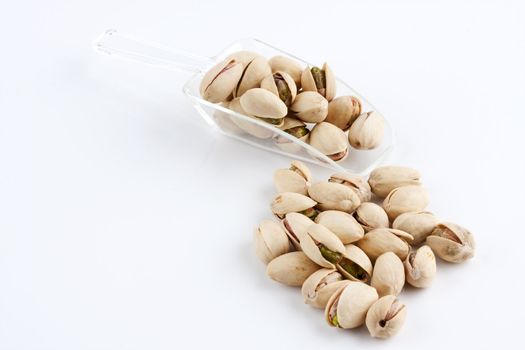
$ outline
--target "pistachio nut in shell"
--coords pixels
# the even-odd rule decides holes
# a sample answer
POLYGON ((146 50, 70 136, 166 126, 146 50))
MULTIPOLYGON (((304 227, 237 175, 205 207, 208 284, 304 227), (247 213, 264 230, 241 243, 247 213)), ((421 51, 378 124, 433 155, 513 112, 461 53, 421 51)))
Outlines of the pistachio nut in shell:
POLYGON ((287 235, 279 224, 270 220, 263 220, 255 230, 254 239, 256 255, 258 256, 260 260, 267 264, 272 260, 277 257, 290 251, 290 243, 287 235))
POLYGON ((443 223, 440 223, 426 239, 426 243, 438 257, 446 261, 454 263, 461 263, 473 257, 475 249, 475 241, 473 235, 466 229, 456 224, 447 222, 443 223))
POLYGON ((288 57, 279 55, 273 57, 268 61, 273 72, 279 72, 277 71, 285 72, 290 75, 296 84, 297 90, 301 88, 301 78, 303 67, 300 63, 293 59, 288 57))
POLYGON ((389 220, 387 214, 382 207, 374 203, 370 202, 364 202, 356 209, 353 215, 357 222, 364 228, 365 232, 368 232, 374 229, 379 228, 389 228, 389 220))
POLYGON ((322 68, 316 67, 306 67, 303 71, 301 77, 301 83, 303 91, 313 91, 317 92, 330 101, 335 97, 336 93, 336 82, 335 77, 332 71, 328 65, 324 63, 322 68))
POLYGON ((325 210, 327 211, 320 212, 315 219, 315 222, 324 226, 337 235, 343 244, 348 244, 360 240, 364 234, 364 230, 360 224, 348 213, 336 210, 325 210))
POLYGON ((200 95, 206 100, 215 103, 223 102, 231 99, 232 94, 240 79, 243 71, 243 65, 234 59, 226 59, 214 65, 203 77, 200 86, 200 95))
POLYGON ((269 91, 261 88, 254 88, 245 92, 240 98, 240 104, 245 112, 250 115, 261 119, 276 126, 281 125, 287 113, 287 107, 280 99, 269 91))
POLYGON ((373 111, 363 113, 354 121, 349 130, 348 135, 348 139, 351 146, 357 149, 366 150, 374 149, 380 145, 384 136, 384 118, 377 112, 373 111))
POLYGON ((321 122, 326 118, 328 111, 328 101, 322 96, 316 92, 310 91, 300 92, 295 98, 294 101, 290 107, 290 111, 294 112, 295 117, 305 122, 312 123, 317 123, 321 122))
POLYGON ((426 288, 431 285, 436 274, 436 261, 435 256, 430 247, 425 244, 418 249, 410 253, 407 257, 404 262, 406 282, 415 287, 420 288, 426 288))
POLYGON ((360 205, 360 200, 357 194, 347 186, 337 183, 325 181, 326 182, 318 182, 311 185, 308 189, 308 195, 318 203, 318 208, 323 211, 326 210, 338 210, 351 213, 360 205))
POLYGON ((361 249, 356 246, 352 244, 347 244, 349 245, 345 245, 345 252, 344 252, 341 260, 336 264, 336 268, 340 271, 343 276, 350 280, 354 281, 358 281, 366 283, 370 281, 372 275, 373 269, 372 263, 368 257, 361 249))
POLYGON ((309 197, 302 195, 298 193, 289 192, 285 192, 277 195, 273 200, 271 204, 271 208, 273 213, 278 217, 282 219, 285 215, 292 212, 303 213, 308 216, 312 216, 314 219, 317 213, 311 213, 311 210, 315 211, 313 208, 317 203, 309 197))
POLYGON ((364 324, 367 312, 372 305, 378 300, 378 295, 376 290, 368 285, 361 282, 349 282, 347 285, 340 288, 333 294, 327 303, 325 310, 325 318, 329 326, 347 329, 359 327, 364 324))
POLYGON ((405 321, 406 315, 406 306, 402 303, 393 295, 388 295, 382 297, 373 304, 368 311, 366 317, 366 325, 371 335, 377 338, 387 338, 396 334, 402 327, 405 321))
POLYGON ((383 202, 383 207, 391 220, 393 220, 402 214, 408 212, 423 211, 429 205, 429 197, 427 191, 422 186, 414 185, 409 185, 396 188, 390 192, 383 202))
POLYGON ((325 121, 333 124, 345 131, 348 130, 361 113, 361 103, 359 99, 353 96, 340 96, 330 101, 328 108, 328 114, 325 121))
POLYGON ((374 265, 374 269, 370 285, 376 289, 380 297, 386 295, 398 295, 401 291, 405 282, 404 265, 400 258, 392 252, 386 252, 379 256, 376 260, 374 265))
POLYGON ((260 87, 261 82, 266 76, 271 75, 271 69, 266 59, 262 56, 257 56, 250 62, 246 65, 243 73, 240 79, 236 88, 233 93, 234 97, 238 97, 242 96, 245 92, 251 89, 260 87))
POLYGON ((233 53, 228 56, 227 59, 234 59, 245 67, 257 57, 260 56, 258 53, 251 51, 246 50, 242 50, 233 53))
POLYGON ((271 138, 274 133, 272 130, 266 127, 260 125, 254 121, 259 119, 249 115, 242 107, 240 103, 240 98, 234 98, 229 104, 229 108, 233 111, 240 114, 245 115, 248 120, 243 119, 234 115, 231 116, 232 122, 245 132, 255 137, 262 139, 266 139, 271 138))
POLYGON ((269 278, 283 284, 290 286, 301 286, 310 275, 319 269, 319 266, 309 259, 303 252, 296 251, 284 254, 272 260, 267 266, 266 273, 269 278))
POLYGON ((385 198, 394 188, 410 185, 420 185, 421 176, 419 172, 412 168, 400 166, 382 166, 384 167, 379 167, 372 171, 368 181, 372 191, 375 195, 381 198, 385 198))
POLYGON ((392 227, 406 232, 412 235, 415 239, 410 243, 413 245, 418 245, 424 242, 427 236, 430 235, 433 230, 439 222, 438 218, 430 212, 422 211, 416 212, 410 212, 404 213, 400 215, 396 218, 392 224, 392 227))
MULTIPOLYGON (((283 131, 300 140, 303 142, 308 143, 309 136, 310 130, 307 128, 305 123, 298 119, 291 117, 285 117, 283 123, 279 128, 283 131)), ((301 151, 302 146, 290 139, 277 134, 274 138, 275 145, 286 152, 293 153, 301 151)))
POLYGON ((403 231, 387 228, 377 228, 366 233, 362 239, 355 244, 362 249, 373 262, 381 255, 387 252, 392 252, 398 256, 402 260, 406 259, 410 250, 410 245, 406 242, 412 240, 412 236, 409 234, 403 231))
POLYGON ((292 77, 285 72, 279 71, 272 74, 266 76, 261 82, 260 87, 267 90, 271 92, 277 96, 288 106, 292 104, 297 94, 297 88, 295 83, 292 77))
POLYGON ((309 141, 310 145, 326 156, 335 161, 343 160, 347 156, 348 150, 348 144, 346 138, 346 134, 340 129, 332 124, 324 122, 322 122, 315 125, 315 126, 310 133, 310 139, 309 141))
POLYGON ((281 222, 283 228, 288 236, 289 239, 297 250, 301 250, 300 243, 302 237, 306 234, 306 230, 314 223, 311 219, 304 215, 299 213, 292 212, 287 214, 281 222))
POLYGON ((371 189, 367 181, 362 178, 362 177, 348 173, 336 173, 331 176, 328 181, 342 184, 352 189, 360 198, 361 202, 367 202, 371 200, 371 189))
POLYGON ((300 238, 300 245, 302 250, 309 258, 320 266, 327 268, 334 268, 336 263, 340 261, 345 250, 344 245, 336 235, 325 227, 315 223, 308 227, 304 236, 300 238))
POLYGON ((301 290, 305 303, 317 308, 324 309, 329 299, 335 291, 349 283, 337 270, 333 269, 322 268, 315 272, 306 279, 302 286, 301 290))
POLYGON ((293 161, 288 169, 279 169, 274 172, 273 179, 274 184, 276 189, 278 193, 289 192, 293 192, 302 194, 307 196, 307 190, 309 183, 311 179, 311 175, 310 171, 305 164, 299 161, 293 161))

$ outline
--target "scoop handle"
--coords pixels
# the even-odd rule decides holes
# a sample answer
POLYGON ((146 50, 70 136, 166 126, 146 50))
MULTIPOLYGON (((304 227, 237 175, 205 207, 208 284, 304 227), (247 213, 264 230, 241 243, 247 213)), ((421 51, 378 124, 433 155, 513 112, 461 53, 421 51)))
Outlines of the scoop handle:
POLYGON ((156 42, 142 40, 121 34, 115 29, 108 29, 94 41, 93 46, 94 50, 98 52, 166 69, 171 70, 198 73, 204 70, 213 63, 212 58, 198 55, 170 48, 156 42))

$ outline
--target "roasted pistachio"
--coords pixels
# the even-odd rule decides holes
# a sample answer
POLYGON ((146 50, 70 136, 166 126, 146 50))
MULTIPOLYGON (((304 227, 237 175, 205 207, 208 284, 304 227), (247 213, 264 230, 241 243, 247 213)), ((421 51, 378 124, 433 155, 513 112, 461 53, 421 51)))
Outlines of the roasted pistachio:
POLYGON ((212 67, 203 77, 200 86, 200 92, 203 99, 215 103, 223 102, 231 99, 232 94, 238 83, 243 72, 243 64, 233 58, 231 59, 226 59, 212 67))
POLYGON ((368 181, 372 191, 376 195, 381 198, 385 198, 390 192, 396 188, 409 185, 419 185, 421 176, 417 170, 408 167, 396 166, 384 166, 375 169, 371 173, 368 181))
POLYGON ((406 317, 406 306, 399 301, 394 295, 388 295, 382 297, 373 304, 368 311, 366 317, 366 325, 371 335, 377 338, 387 338, 396 334, 397 334, 403 325, 406 317))
POLYGON ((475 248, 475 241, 473 235, 466 229, 454 223, 440 223, 437 226, 427 238, 426 243, 438 257, 446 261, 454 263, 461 263, 473 257, 475 248))
POLYGON ((347 186, 333 182, 318 182, 311 185, 308 189, 308 195, 318 203, 318 208, 323 211, 326 210, 338 210, 351 213, 360 205, 360 200, 357 194, 347 186))
POLYGON ((298 94, 290 108, 291 111, 294 112, 295 117, 305 122, 312 123, 317 123, 321 122, 326 118, 328 111, 328 101, 322 96, 316 92, 310 91, 305 91, 298 94))
POLYGON ((321 211, 314 221, 324 226, 337 235, 343 244, 348 244, 357 241, 362 238, 364 234, 364 230, 358 222, 349 214, 345 212, 334 210, 321 211))
POLYGON ((335 161, 343 160, 347 156, 348 150, 348 146, 345 133, 343 131, 332 124, 324 122, 322 122, 315 125, 315 126, 310 133, 310 139, 309 141, 310 145, 318 150, 323 154, 335 161))
POLYGON ((404 267, 402 262, 398 256, 392 252, 386 252, 379 256, 375 262, 374 269, 370 285, 376 289, 380 297, 386 295, 398 295, 401 291, 404 285, 405 281, 404 267))
POLYGON ((233 93, 235 97, 241 97, 244 93, 250 89, 257 88, 260 86, 261 82, 266 76, 271 75, 271 69, 267 61, 263 56, 257 56, 246 65, 242 75, 236 88, 233 93))
POLYGON ((254 238, 256 254, 260 260, 267 264, 272 260, 277 257, 288 252, 290 248, 290 243, 285 232, 279 224, 270 220, 263 220, 255 231, 254 238))
POLYGON ((345 250, 344 245, 336 235, 325 227, 319 224, 314 224, 307 228, 306 233, 303 237, 300 238, 300 245, 302 250, 309 258, 320 266, 327 268, 334 268, 336 263, 340 261, 345 250))
POLYGON ((341 274, 337 270, 333 269, 322 268, 308 277, 302 286, 302 293, 305 303, 317 308, 324 309, 329 299, 336 290, 349 283, 349 281, 345 280, 341 274))
POLYGON ((340 96, 330 101, 328 108, 328 114, 325 121, 331 123, 345 131, 348 130, 361 113, 361 104, 360 100, 353 96, 340 96))
POLYGON ((429 203, 429 197, 427 191, 422 186, 412 185, 394 188, 383 201, 383 207, 387 213, 390 219, 394 219, 400 215, 407 212, 422 211, 426 208, 429 203))
POLYGON ((300 244, 301 238, 306 234, 306 230, 314 223, 311 219, 304 215, 299 213, 292 212, 285 215, 285 218, 281 222, 282 226, 295 248, 299 250, 301 249, 300 244))
POLYGON ((265 77, 261 82, 261 88, 265 89, 271 92, 277 96, 288 106, 292 104, 297 94, 297 88, 295 83, 292 77, 288 74, 281 71, 279 71, 265 77))
POLYGON ((378 295, 375 289, 361 282, 349 282, 347 285, 340 288, 333 294, 327 303, 325 310, 325 317, 329 325, 333 327, 343 328, 347 329, 359 327, 365 322, 367 312, 374 302, 378 301, 378 295))
POLYGON ((372 275, 373 268, 370 260, 366 254, 362 250, 353 244, 349 244, 345 246, 345 251, 342 255, 342 259, 336 264, 337 269, 348 279, 354 281, 360 281, 365 283, 369 282, 372 275))
POLYGON ((245 92, 240 98, 240 104, 245 112, 250 115, 261 119, 273 125, 278 126, 282 124, 283 120, 287 113, 287 107, 280 99, 269 91, 261 88, 254 88, 245 92))
POLYGON ((366 233, 374 229, 379 228, 389 228, 389 221, 388 216, 382 207, 374 203, 370 202, 364 202, 359 206, 353 214, 357 221, 364 229, 366 233))
POLYGON ((271 65, 272 72, 285 72, 290 75, 296 84, 297 90, 301 88, 301 76, 303 69, 302 65, 295 60, 285 56, 273 56, 269 61, 270 67, 271 65))
POLYGON ((277 195, 272 202, 271 205, 272 212, 278 217, 282 219, 287 213, 295 212, 302 213, 309 217, 314 218, 317 214, 314 208, 317 203, 309 197, 302 195, 298 193, 289 192, 285 192, 277 195))
POLYGON ((415 251, 410 253, 407 257, 404 262, 406 281, 411 285, 418 288, 425 288, 430 286, 436 274, 436 262, 434 254, 429 246, 425 245, 415 251))
POLYGON ((328 181, 342 184, 354 190, 359 197, 362 202, 366 202, 370 201, 371 197, 371 189, 367 181, 365 181, 362 177, 350 174, 351 173, 338 173, 331 176, 328 181))
POLYGON ((349 130, 348 135, 348 139, 351 146, 357 149, 363 149, 367 150, 376 148, 381 144, 384 134, 384 118, 378 112, 372 111, 374 112, 367 112, 363 113, 354 121, 349 130))
POLYGON ((282 255, 272 260, 267 266, 266 273, 271 279, 289 286, 301 286, 310 275, 319 269, 319 266, 312 261, 302 252, 297 251, 295 252, 290 252, 282 255))
POLYGON ((293 192, 302 194, 307 196, 307 189, 309 185, 309 181, 311 180, 311 175, 310 171, 305 164, 299 161, 292 161, 291 166, 287 169, 279 169, 274 172, 273 181, 276 189, 278 193, 289 192, 293 192))
POLYGON ((431 233, 438 223, 438 218, 429 212, 423 211, 416 212, 410 212, 404 213, 398 216, 394 221, 392 225, 393 229, 398 229, 406 232, 412 235, 415 239, 410 243, 413 245, 418 245, 425 241, 426 237, 431 234, 431 233))
POLYGON ((335 96, 336 92, 336 83, 334 74, 325 62, 322 68, 316 67, 306 67, 303 71, 301 78, 301 84, 304 91, 313 91, 317 92, 323 96, 330 102, 335 96))
POLYGON ((234 98, 229 104, 229 108, 233 111, 243 115, 250 119, 246 120, 241 118, 242 117, 231 116, 232 122, 245 132, 251 135, 261 139, 266 139, 272 137, 273 133, 272 130, 257 124, 256 122, 252 122, 252 119, 257 121, 257 118, 249 115, 242 107, 240 103, 240 98, 234 98))
POLYGON ((407 242, 408 241, 412 240, 412 236, 403 231, 386 228, 379 228, 370 231, 364 235, 363 239, 362 239, 355 244, 364 251, 373 262, 382 254, 388 252, 392 252, 398 256, 402 261, 406 258, 410 250, 410 248, 407 242))

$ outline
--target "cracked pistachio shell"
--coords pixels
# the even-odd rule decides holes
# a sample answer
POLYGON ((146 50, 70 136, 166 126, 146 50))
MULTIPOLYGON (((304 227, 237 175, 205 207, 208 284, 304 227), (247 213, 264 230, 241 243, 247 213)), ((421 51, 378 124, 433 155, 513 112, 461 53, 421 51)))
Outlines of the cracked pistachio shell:
POLYGON ((328 260, 322 252, 322 247, 328 249, 330 254, 337 257, 345 252, 345 247, 338 237, 332 232, 322 225, 315 223, 308 227, 304 236, 300 238, 300 245, 302 250, 309 258, 320 266, 327 268, 335 268, 334 263, 328 260))
POLYGON ((378 299, 378 294, 374 288, 361 282, 349 282, 347 285, 342 287, 335 292, 329 300, 325 309, 325 318, 330 326, 347 329, 355 328, 360 326, 365 323, 366 314, 369 309, 378 299))
POLYGON ((438 257, 446 261, 454 263, 461 263, 473 257, 475 249, 475 241, 473 235, 466 229, 454 223, 440 223, 437 226, 427 238, 426 243, 438 257))
POLYGON ((353 96, 340 96, 330 101, 328 108, 328 113, 327 117, 325 121, 333 124, 345 131, 348 130, 361 113, 361 103, 359 99, 353 96))
POLYGON ((436 261, 435 256, 430 247, 425 245, 415 251, 411 252, 407 257, 404 262, 406 282, 415 287, 420 288, 426 288, 431 285, 436 274, 436 261))
MULTIPOLYGON (((236 125, 245 132, 255 137, 262 139, 267 139, 273 136, 273 131, 269 129, 252 122, 244 120, 236 116, 232 116, 231 118, 235 125, 236 125)), ((229 108, 233 111, 245 115, 249 118, 256 120, 257 118, 249 115, 242 107, 240 103, 240 98, 234 98, 229 104, 229 108)))
MULTIPOLYGON (((259 118, 270 119, 281 119, 285 117, 287 113, 287 106, 279 98, 267 90, 259 88, 254 88, 245 92, 240 98, 240 104, 243 110, 248 114, 259 118)), ((282 124, 282 120, 281 122, 277 124, 282 124)))
POLYGON ((297 94, 297 88, 295 83, 292 77, 285 72, 279 71, 272 74, 266 76, 261 82, 260 87, 269 91, 280 98, 287 106, 290 106, 293 102, 297 94))
POLYGON ((429 205, 429 197, 427 191, 422 186, 413 185, 398 187, 390 192, 383 202, 383 207, 391 220, 395 219, 400 215, 407 212, 423 211, 429 205))
POLYGON ((353 215, 359 224, 364 228, 365 232, 368 232, 374 229, 379 228, 389 228, 389 220, 387 214, 382 207, 374 203, 370 202, 364 202, 357 208, 353 215))
POLYGON ((290 248, 290 243, 285 232, 279 224, 270 220, 263 220, 255 230, 254 239, 256 254, 260 260, 267 264, 272 260, 277 257, 288 252, 290 248))
POLYGON ((342 184, 354 190, 359 197, 362 202, 367 202, 371 200, 371 189, 367 181, 362 178, 362 177, 354 175, 347 173, 338 173, 331 176, 328 181, 342 184))
POLYGON ((271 69, 266 59, 261 56, 257 56, 250 62, 246 65, 243 73, 236 88, 233 93, 235 97, 239 97, 243 95, 247 90, 260 87, 261 82, 266 76, 271 75, 271 69))
POLYGON ((217 103, 229 100, 241 77, 243 70, 243 65, 234 59, 226 59, 213 66, 203 77, 200 86, 200 95, 206 100, 215 103, 217 103))
POLYGON ((301 212, 314 207, 317 203, 309 197, 302 195, 298 193, 289 192, 285 192, 277 195, 273 200, 271 204, 271 208, 273 213, 280 218, 284 217, 287 214, 293 212, 301 212))
POLYGON ((306 234, 306 230, 314 223, 311 219, 304 215, 299 213, 292 212, 287 214, 281 222, 281 224, 287 235, 289 239, 297 250, 301 250, 300 242, 302 237, 306 234))
POLYGON ((378 147, 382 142, 384 134, 384 118, 377 112, 373 111, 363 113, 354 121, 349 130, 348 135, 348 139, 351 146, 357 149, 369 150, 378 147))
POLYGON ((403 263, 397 255, 392 252, 386 252, 379 256, 375 262, 373 275, 371 281, 371 286, 375 288, 380 296, 391 295, 398 295, 404 286, 405 280, 404 268, 403 263))
POLYGON ((310 133, 310 139, 309 141, 310 145, 318 150, 323 154, 335 161, 343 160, 348 155, 348 144, 346 139, 346 135, 343 131, 332 124, 324 122, 316 124, 310 133))
MULTIPOLYGON (((284 117, 283 125, 278 128, 306 143, 308 143, 309 135, 309 130, 306 126, 306 124, 298 119, 291 117, 284 117)), ((302 148, 302 146, 296 143, 291 140, 280 135, 275 135, 274 140, 275 144, 281 149, 285 151, 290 153, 294 153, 299 152, 302 148)))
POLYGON ((307 196, 307 189, 309 185, 309 181, 311 180, 311 173, 304 163, 297 161, 292 161, 290 168, 286 169, 279 169, 274 172, 273 181, 276 189, 278 193, 289 192, 293 192, 302 194, 307 196))
POLYGON ((417 170, 411 168, 399 166, 382 166, 384 167, 379 167, 372 171, 368 181, 372 191, 376 195, 381 198, 385 198, 394 188, 410 185, 419 185, 421 176, 417 170))
POLYGON ((388 295, 382 297, 373 304, 368 311, 366 317, 366 325, 371 335, 377 338, 387 338, 396 334, 402 327, 405 321, 406 315, 406 306, 399 301, 398 301, 396 297, 392 295, 388 295))
POLYGON ((354 281, 358 281, 368 283, 372 275, 373 269, 372 263, 366 254, 358 247, 352 244, 347 244, 349 245, 345 245, 345 251, 342 260, 336 264, 336 268, 340 271, 343 276, 350 280, 354 281))
POLYGON ((437 225, 439 223, 438 218, 431 213, 423 211, 417 212, 410 212, 404 213, 398 216, 394 221, 392 225, 393 229, 398 229, 406 232, 412 235, 415 239, 410 243, 413 245, 418 245, 425 241, 426 237, 431 234, 433 230, 437 225))
POLYGON ((273 56, 269 61, 270 66, 273 72, 279 72, 277 71, 285 72, 290 75, 296 84, 298 90, 301 88, 301 78, 303 67, 300 63, 293 59, 285 56, 273 56))
POLYGON ((387 252, 392 252, 398 256, 401 260, 405 260, 410 250, 409 244, 406 242, 412 240, 412 236, 404 231, 386 228, 377 228, 366 233, 362 239, 356 243, 358 247, 362 249, 373 262, 381 255, 387 252))
POLYGON ((319 269, 319 266, 312 261, 302 252, 297 251, 295 252, 290 252, 282 255, 272 260, 267 266, 266 272, 268 277, 280 283, 290 286, 301 286, 310 275, 319 269))
POLYGON ((311 91, 305 91, 300 93, 296 96, 294 101, 292 105, 290 106, 290 110, 295 113, 295 116, 299 119, 305 122, 312 123, 317 123, 321 122, 326 118, 328 111, 328 101, 322 96, 319 93, 311 91))
POLYGON ((364 235, 364 230, 358 222, 349 214, 345 212, 334 210, 321 211, 315 219, 315 222, 324 226, 337 235, 343 244, 348 244, 360 240, 364 235))
POLYGON ((258 53, 251 51, 245 50, 241 50, 243 51, 238 51, 233 53, 226 58, 229 59, 234 59, 245 67, 257 57, 260 56, 258 53))
POLYGON ((311 185, 308 189, 309 196, 318 203, 318 208, 321 210, 337 210, 352 213, 360 204, 360 200, 357 194, 353 190, 346 186, 338 183, 330 182, 318 182, 311 185))
POLYGON ((341 274, 337 270, 333 269, 322 268, 309 276, 303 284, 301 290, 305 303, 317 308, 324 309, 329 299, 335 291, 349 283, 349 281, 345 280, 341 274))
POLYGON ((335 77, 332 71, 328 65, 325 62, 321 70, 317 67, 306 67, 303 71, 301 77, 301 84, 304 91, 313 91, 317 92, 330 101, 335 97, 336 93, 336 82, 335 77), (318 70, 321 77, 320 79, 315 79, 314 75, 312 70, 318 70), (317 85, 320 83, 322 85, 317 85))

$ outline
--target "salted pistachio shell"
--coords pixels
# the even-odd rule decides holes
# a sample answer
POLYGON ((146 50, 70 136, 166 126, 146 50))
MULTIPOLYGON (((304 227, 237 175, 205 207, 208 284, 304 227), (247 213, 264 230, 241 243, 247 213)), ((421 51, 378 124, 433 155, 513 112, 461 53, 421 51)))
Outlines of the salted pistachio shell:
POLYGON ((426 237, 431 234, 433 230, 439 222, 438 218, 430 212, 422 211, 416 212, 410 212, 404 213, 398 216, 394 221, 392 225, 393 229, 398 229, 406 232, 412 235, 415 239, 410 243, 413 245, 418 245, 425 241, 426 237))
POLYGON ((364 230, 358 222, 348 213, 336 210, 327 210, 322 212, 315 218, 315 222, 324 226, 337 235, 343 244, 348 244, 360 240, 364 235, 364 230))
POLYGON ((429 197, 427 191, 422 186, 414 185, 409 185, 396 188, 390 192, 383 202, 383 207, 391 220, 395 219, 400 215, 407 212, 422 211, 429 205, 429 197))
POLYGON ((328 101, 322 96, 319 93, 311 91, 305 91, 300 93, 296 96, 294 101, 292 105, 290 106, 290 110, 295 113, 295 117, 305 122, 312 123, 317 123, 321 122, 326 118, 328 111, 328 101))
POLYGON ((330 101, 335 97, 336 93, 336 84, 335 77, 332 71, 328 65, 324 62, 322 69, 317 67, 306 67, 303 71, 301 77, 301 84, 304 91, 313 91, 317 92, 330 101))
POLYGON ((293 161, 289 169, 279 169, 274 172, 273 181, 276 189, 278 193, 288 192, 292 192, 299 193, 304 195, 308 194, 307 190, 309 185, 309 181, 311 178, 311 174, 309 169, 302 162, 298 161, 293 161))
MULTIPOLYGON (((240 117, 231 116, 232 122, 245 132, 255 137, 262 139, 266 139, 271 138, 274 133, 271 129, 261 126, 256 123, 241 119, 240 117)), ((242 107, 240 103, 240 98, 234 98, 229 104, 229 108, 233 111, 246 116, 255 120, 258 118, 249 115, 242 107)))
POLYGON ((261 82, 261 88, 265 89, 271 92, 277 96, 288 106, 292 104, 297 94, 297 88, 295 83, 293 79, 290 75, 285 72, 278 71, 265 77, 261 82))
POLYGON ((337 270, 333 269, 322 268, 310 275, 303 284, 301 290, 305 303, 317 308, 324 309, 329 299, 335 291, 349 283, 349 281, 345 280, 341 274, 337 270))
POLYGON ((288 236, 289 239, 297 250, 301 250, 300 243, 302 237, 306 234, 306 230, 314 223, 311 219, 304 215, 299 213, 292 212, 287 214, 281 222, 283 228, 288 236))
POLYGON ((421 176, 419 172, 413 168, 398 166, 382 166, 384 167, 379 167, 372 171, 368 181, 372 191, 376 195, 381 198, 385 198, 394 188, 410 185, 419 185, 421 176))
POLYGON ((233 59, 226 59, 213 66, 203 77, 200 86, 200 95, 206 100, 215 103, 217 103, 229 100, 241 77, 243 70, 243 64, 233 59))
POLYGON ((266 76, 271 75, 271 69, 266 59, 262 56, 256 56, 252 61, 247 64, 236 88, 233 93, 234 97, 238 97, 242 96, 245 92, 251 89, 260 87, 261 82, 266 76))
POLYGON ((325 227, 319 224, 313 224, 308 227, 304 236, 300 238, 300 246, 303 251, 309 258, 320 266, 327 268, 334 268, 336 263, 340 260, 342 255, 345 251, 344 245, 336 235, 325 227))
POLYGON ((454 263, 461 263, 473 257, 475 249, 475 243, 474 236, 466 229, 456 224, 445 222, 437 225, 437 226, 427 238, 426 243, 438 257, 446 261, 454 263))
POLYGON ((342 184, 354 190, 359 197, 362 202, 367 202, 371 200, 371 189, 367 181, 361 177, 356 175, 353 175, 349 173, 336 173, 331 176, 328 181, 342 184))
POLYGON ((301 87, 301 76, 303 69, 303 65, 291 58, 284 56, 273 56, 269 61, 270 67, 271 65, 272 72, 279 72, 277 71, 285 72, 290 75, 296 84, 298 91, 301 87))
POLYGON ((340 271, 343 276, 350 280, 355 281, 360 281, 366 283, 370 281, 372 275, 373 269, 372 263, 366 254, 358 247, 352 244, 347 244, 349 245, 345 245, 345 252, 343 253, 343 257, 340 262, 336 264, 336 268, 340 271))
POLYGON ((364 283, 352 281, 339 289, 334 293, 327 303, 325 310, 325 318, 329 326, 347 329, 355 328, 360 326, 365 323, 366 314, 369 309, 378 299, 378 295, 375 289, 364 283))
POLYGON ((290 286, 301 286, 310 275, 319 269, 319 266, 312 261, 302 252, 297 251, 295 252, 290 252, 282 255, 272 260, 267 266, 266 272, 268 277, 280 283, 290 286))
POLYGON ((370 202, 364 202, 357 208, 353 215, 359 224, 364 228, 365 232, 368 232, 374 229, 379 228, 389 228, 389 220, 387 214, 382 207, 374 203, 370 202))
POLYGON ((406 282, 415 287, 420 288, 426 288, 431 285, 436 274, 436 261, 435 256, 430 247, 426 245, 424 245, 408 255, 404 262, 406 282))
POLYGON ((279 223, 269 220, 263 220, 256 229, 254 235, 255 250, 257 257, 267 265, 272 260, 277 257, 290 251, 290 243, 287 235, 279 223))
POLYGON ((373 304, 368 311, 366 317, 366 325, 371 335, 377 338, 387 338, 396 334, 397 334, 404 324, 406 316, 406 306, 402 303, 393 295, 388 295, 382 297, 373 304))
POLYGON ((364 251, 373 262, 381 255, 387 252, 392 252, 398 256, 401 260, 405 260, 410 250, 409 244, 407 242, 413 239, 411 235, 403 231, 387 228, 377 228, 366 233, 362 239, 355 244, 364 251))
POLYGON ((281 218, 285 215, 292 212, 302 212, 314 207, 317 203, 309 197, 302 195, 298 193, 289 192, 285 192, 277 195, 272 201, 271 206, 272 211, 277 217, 281 218))
POLYGON ((238 51, 233 53, 226 58, 229 59, 234 59, 245 67, 257 57, 260 56, 258 53, 251 51, 245 50, 241 50, 243 51, 238 51))
POLYGON ((281 120, 280 124, 282 124, 282 120, 287 114, 287 106, 279 98, 267 90, 259 88, 254 88, 245 92, 240 98, 240 103, 243 110, 250 115, 260 118, 267 119, 274 119, 281 120))
POLYGON ((343 131, 332 124, 324 122, 322 122, 315 125, 315 126, 310 133, 310 138, 309 142, 311 146, 315 148, 328 157, 335 161, 343 160, 348 155, 348 146, 345 133, 343 131))
POLYGON ((392 252, 385 252, 376 259, 374 266, 374 270, 371 281, 371 286, 376 289, 380 297, 386 295, 398 295, 401 291, 405 282, 405 278, 403 262, 401 260, 397 255, 392 252))
POLYGON ((361 113, 361 103, 359 99, 353 96, 340 96, 330 101, 328 108, 328 114, 325 121, 333 124, 345 131, 348 130, 361 113))
POLYGON ((363 113, 354 121, 349 130, 348 135, 348 139, 351 146, 357 149, 369 150, 378 147, 382 142, 384 135, 384 118, 377 112, 373 111, 363 113))

